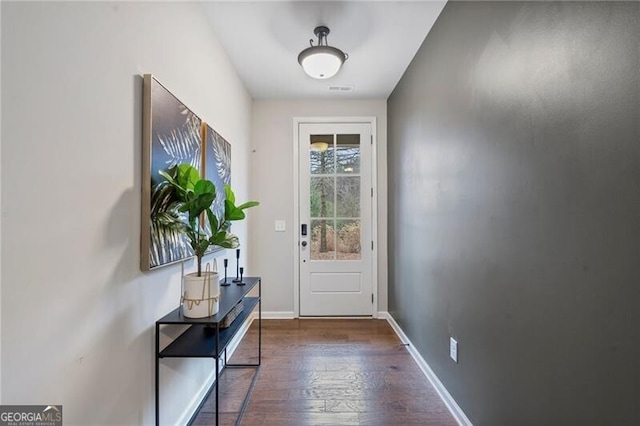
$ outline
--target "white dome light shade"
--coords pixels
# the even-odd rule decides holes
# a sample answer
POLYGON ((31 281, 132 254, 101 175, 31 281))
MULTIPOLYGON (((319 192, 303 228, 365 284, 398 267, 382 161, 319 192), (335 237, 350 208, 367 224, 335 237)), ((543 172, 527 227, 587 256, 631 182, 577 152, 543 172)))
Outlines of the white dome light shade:
POLYGON ((321 26, 314 29, 314 33, 318 36, 318 42, 316 46, 313 46, 313 40, 310 40, 311 46, 303 50, 298 57, 298 61, 303 68, 306 74, 315 79, 327 79, 333 77, 340 69, 342 65, 349 56, 339 49, 327 45, 326 37, 330 31, 327 27, 321 26))
POLYGON ((317 79, 326 79, 334 76, 340 69, 345 59, 345 54, 336 48, 325 46, 316 46, 308 48, 301 52, 298 59, 305 72, 311 77, 317 79))

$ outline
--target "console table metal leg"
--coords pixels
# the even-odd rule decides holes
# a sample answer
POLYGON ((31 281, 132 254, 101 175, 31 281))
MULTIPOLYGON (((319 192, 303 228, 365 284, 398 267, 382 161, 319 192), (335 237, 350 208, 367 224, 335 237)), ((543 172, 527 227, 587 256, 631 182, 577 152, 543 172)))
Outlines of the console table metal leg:
POLYGON ((261 306, 262 308, 261 289, 261 281, 260 279, 258 283, 259 301, 258 305, 259 311, 258 322, 259 324, 258 329, 259 327, 258 333, 259 331, 258 352, 258 365, 261 365, 261 338, 262 330, 261 321, 262 317, 261 313, 262 311, 261 306))
POLYGON ((155 335, 155 394, 155 422, 156 426, 159 426, 159 355, 158 357, 159 351, 159 326, 160 325, 156 324, 155 335))
POLYGON ((219 390, 220 386, 219 377, 219 340, 220 330, 218 322, 216 325, 216 343, 215 352, 216 356, 215 361, 215 403, 216 407, 215 414, 215 422, 216 426, 220 425, 219 424, 219 390))

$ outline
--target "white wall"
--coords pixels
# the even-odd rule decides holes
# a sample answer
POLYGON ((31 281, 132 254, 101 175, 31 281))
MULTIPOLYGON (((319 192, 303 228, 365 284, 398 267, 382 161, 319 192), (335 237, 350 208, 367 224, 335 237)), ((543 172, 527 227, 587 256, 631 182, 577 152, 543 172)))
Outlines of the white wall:
POLYGON ((378 184, 378 311, 387 311, 387 236, 386 111, 386 100, 334 101, 259 101, 253 103, 252 148, 253 152, 252 165, 253 174, 252 181, 252 197, 261 201, 260 215, 253 218, 251 224, 255 234, 252 259, 254 268, 263 278, 263 310, 286 315, 294 312, 294 281, 293 271, 297 249, 294 245, 293 212, 293 117, 377 116, 378 184), (278 219, 286 220, 286 232, 274 232, 274 222, 278 219))
MULTIPOLYGON (((151 72, 195 112, 232 143, 233 183, 240 200, 249 194, 249 157, 252 102, 196 3, 121 3, 2 3, 2 195, 2 373, 3 404, 64 404, 65 424, 152 424, 154 420, 154 321, 177 306, 179 300, 180 266, 169 266, 146 274, 139 271, 142 75, 151 72)), ((213 366, 210 360, 163 361, 162 423, 174 424, 213 366)), ((233 227, 247 245, 246 223, 233 227)))

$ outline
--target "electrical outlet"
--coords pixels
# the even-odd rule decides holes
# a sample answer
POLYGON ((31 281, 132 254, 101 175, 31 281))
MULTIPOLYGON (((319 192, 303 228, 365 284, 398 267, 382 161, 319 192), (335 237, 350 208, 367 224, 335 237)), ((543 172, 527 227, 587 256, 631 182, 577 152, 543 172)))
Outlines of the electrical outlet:
POLYGON ((456 363, 458 363, 458 342, 452 337, 450 337, 450 358, 456 363))

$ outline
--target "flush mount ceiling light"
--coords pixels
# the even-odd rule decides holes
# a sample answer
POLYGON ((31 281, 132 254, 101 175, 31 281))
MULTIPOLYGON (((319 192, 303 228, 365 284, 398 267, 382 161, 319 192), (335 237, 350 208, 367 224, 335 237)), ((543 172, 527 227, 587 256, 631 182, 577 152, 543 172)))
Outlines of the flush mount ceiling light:
POLYGON ((318 38, 317 45, 313 46, 313 39, 310 40, 311 47, 305 49, 298 55, 298 61, 308 75, 313 78, 318 79, 327 79, 333 77, 340 69, 346 59, 348 59, 348 55, 339 49, 327 45, 327 36, 330 32, 329 28, 325 26, 319 26, 314 29, 314 33, 318 38))

